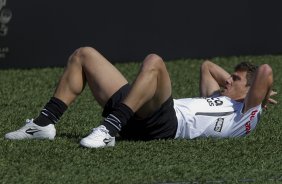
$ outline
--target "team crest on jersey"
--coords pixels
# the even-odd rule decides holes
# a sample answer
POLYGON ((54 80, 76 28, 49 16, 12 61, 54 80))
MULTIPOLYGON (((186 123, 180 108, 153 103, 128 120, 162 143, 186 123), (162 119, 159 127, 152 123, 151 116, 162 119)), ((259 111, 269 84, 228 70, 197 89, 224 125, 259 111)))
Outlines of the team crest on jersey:
POLYGON ((214 128, 214 131, 219 132, 221 132, 224 122, 224 118, 218 118, 214 128))

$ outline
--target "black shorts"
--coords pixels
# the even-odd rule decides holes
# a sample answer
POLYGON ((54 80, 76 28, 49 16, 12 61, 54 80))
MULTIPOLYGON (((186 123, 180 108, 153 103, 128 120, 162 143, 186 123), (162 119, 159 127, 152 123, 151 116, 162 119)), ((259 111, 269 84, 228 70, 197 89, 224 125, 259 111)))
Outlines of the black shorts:
MULTIPOLYGON (((134 115, 127 123, 122 129, 119 133, 122 138, 132 140, 143 140, 166 139, 173 139, 176 133, 178 125, 172 97, 169 97, 162 105, 159 109, 154 112, 151 116, 143 119, 141 119, 134 115)), ((125 98, 129 91, 131 87, 128 83, 122 87, 109 99, 104 108, 102 115, 105 117, 112 111, 114 107, 118 104, 125 98)))

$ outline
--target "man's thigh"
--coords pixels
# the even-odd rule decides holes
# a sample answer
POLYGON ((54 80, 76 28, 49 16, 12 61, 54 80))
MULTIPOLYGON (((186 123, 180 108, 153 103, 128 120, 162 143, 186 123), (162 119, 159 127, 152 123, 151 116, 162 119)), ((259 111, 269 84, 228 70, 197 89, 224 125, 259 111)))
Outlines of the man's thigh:
POLYGON ((178 124, 175 111, 173 106, 174 106, 172 97, 169 97, 161 106, 161 107, 156 110, 150 116, 145 118, 140 118, 136 113, 122 129, 123 130, 119 133, 124 139, 135 140, 146 140, 144 141, 159 139, 171 139, 175 138, 175 136, 177 129, 178 124))

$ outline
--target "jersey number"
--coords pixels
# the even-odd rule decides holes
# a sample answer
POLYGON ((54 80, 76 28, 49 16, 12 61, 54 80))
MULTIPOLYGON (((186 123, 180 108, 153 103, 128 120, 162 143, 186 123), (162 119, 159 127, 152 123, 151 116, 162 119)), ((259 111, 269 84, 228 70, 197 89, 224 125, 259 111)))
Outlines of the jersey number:
POLYGON ((206 98, 207 101, 210 106, 219 106, 223 104, 223 100, 222 102, 219 98, 206 98))

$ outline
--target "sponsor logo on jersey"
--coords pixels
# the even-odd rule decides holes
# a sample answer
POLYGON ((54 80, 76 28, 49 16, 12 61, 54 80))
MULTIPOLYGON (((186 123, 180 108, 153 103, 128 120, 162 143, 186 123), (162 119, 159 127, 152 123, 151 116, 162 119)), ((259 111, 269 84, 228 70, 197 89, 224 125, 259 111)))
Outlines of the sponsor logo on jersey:
POLYGON ((219 132, 221 132, 223 126, 224 120, 224 118, 218 118, 214 128, 214 131, 219 132))
POLYGON ((248 122, 246 122, 245 127, 246 134, 249 134, 251 131, 251 122, 255 117, 258 111, 259 110, 254 110, 254 112, 253 110, 251 114, 248 122))

